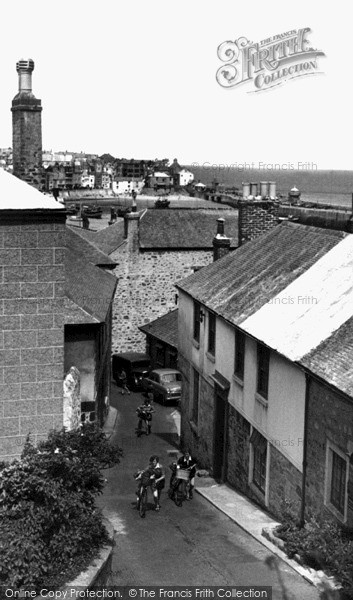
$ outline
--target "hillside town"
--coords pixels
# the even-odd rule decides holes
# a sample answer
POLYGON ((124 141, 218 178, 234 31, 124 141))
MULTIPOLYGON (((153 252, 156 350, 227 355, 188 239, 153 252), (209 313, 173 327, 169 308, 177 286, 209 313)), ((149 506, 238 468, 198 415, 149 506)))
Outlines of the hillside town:
MULTIPOLYGON (((281 598, 283 589, 263 561, 269 552, 276 552, 282 562, 279 568, 297 598, 319 598, 317 571, 322 570, 318 561, 305 580, 298 564, 275 546, 273 529, 290 516, 303 527, 310 518, 327 520, 349 532, 353 531, 353 377, 352 365, 353 327, 353 215, 333 210, 321 211, 288 208, 277 195, 275 181, 244 183, 242 189, 217 191, 217 181, 211 187, 195 181, 194 174, 176 160, 141 160, 42 150, 41 103, 32 92, 33 60, 18 61, 19 91, 12 101, 13 147, 0 150, 0 390, 0 460, 6 463, 19 460, 27 435, 37 445, 53 430, 78 428, 81 423, 97 423, 123 446, 125 466, 114 467, 108 477, 108 491, 101 501, 117 532, 120 555, 114 555, 113 585, 125 584, 140 568, 145 575, 150 568, 147 541, 136 541, 142 521, 129 508, 128 492, 133 500, 135 483, 130 472, 157 452, 164 464, 189 452, 197 466, 194 500, 177 510, 164 491, 159 515, 148 512, 146 521, 161 522, 157 545, 151 552, 154 562, 169 551, 167 530, 185 516, 186 530, 169 532, 174 545, 184 554, 188 545, 194 561, 200 563, 200 577, 194 576, 195 585, 201 583, 209 569, 216 584, 231 584, 231 573, 237 568, 237 580, 246 586, 251 572, 258 569, 257 585, 273 585, 274 598, 281 598), (112 356, 148 356, 145 379, 164 372, 180 373, 181 389, 176 403, 164 407, 162 391, 149 393, 154 387, 133 388, 112 365, 112 356), (155 411, 151 435, 135 439, 136 407, 145 391, 152 397, 155 411), (197 524, 215 538, 215 556, 198 554, 197 524), (101 204, 102 214, 84 225, 82 205, 101 204), (129 542, 119 539, 123 521, 130 532, 129 542), (201 511, 208 515, 207 524, 198 521, 201 511), (235 552, 232 539, 238 537, 242 542, 235 552), (70 214, 69 205, 78 201, 78 210, 70 214), (253 522, 258 529, 246 538, 253 522), (168 207, 156 203, 160 195, 168 207), (218 528, 224 540, 215 537, 218 528), (224 566, 216 561, 219 552, 224 566)), ((183 583, 180 573, 169 577, 172 584, 183 583)), ((188 579, 192 569, 187 560, 183 564, 188 579)))

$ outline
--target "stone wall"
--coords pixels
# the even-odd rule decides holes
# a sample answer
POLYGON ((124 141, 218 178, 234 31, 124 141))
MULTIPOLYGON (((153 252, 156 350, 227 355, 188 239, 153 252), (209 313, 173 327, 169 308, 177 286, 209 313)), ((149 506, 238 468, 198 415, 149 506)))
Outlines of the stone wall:
POLYGON ((349 467, 348 500, 348 507, 347 522, 351 528, 353 524, 353 468, 352 459, 353 429, 353 406, 351 401, 328 387, 315 380, 311 380, 309 397, 308 420, 307 463, 306 494, 306 516, 310 513, 332 517, 332 513, 325 507, 326 451, 327 440, 331 440, 343 453, 351 456, 349 467))
POLYGON ((243 200, 239 202, 239 219, 238 223, 239 235, 238 242, 239 246, 262 235, 267 231, 278 225, 279 209, 279 202, 275 201, 255 200, 243 200))
POLYGON ((276 447, 270 444, 270 474, 269 497, 269 508, 272 513, 280 517, 286 507, 295 517, 299 517, 301 504, 302 474, 276 447))
POLYGON ((47 222, 39 217, 34 220, 30 212, 23 211, 17 222, 13 216, 6 220, 2 215, 0 227, 0 459, 10 460, 20 455, 26 435, 30 432, 33 442, 44 436, 53 428, 63 426, 63 364, 64 342, 63 311, 64 252, 65 226, 60 215, 57 222, 47 222))
POLYGON ((231 406, 229 406, 228 435, 228 453, 227 478, 230 484, 239 490, 244 493, 248 493, 249 464, 250 432, 250 423, 231 406))
POLYGON ((150 322, 176 308, 175 298, 177 291, 173 284, 193 273, 193 267, 206 265, 212 262, 213 251, 192 251, 160 250, 139 252, 136 237, 130 235, 127 243, 110 256, 118 263, 114 271, 118 281, 113 310, 113 353, 131 351, 145 352, 146 344, 145 335, 139 331, 138 327, 150 322))
POLYGON ((197 425, 191 422, 193 389, 192 388, 192 365, 179 352, 178 361, 179 370, 183 373, 183 387, 181 403, 181 447, 190 449, 191 453, 197 460, 199 468, 212 470, 213 464, 214 412, 214 389, 207 380, 200 375, 200 389, 198 421, 197 425))
MULTIPOLYGON (((228 454, 227 479, 230 484, 256 502, 265 506, 265 498, 253 485, 249 484, 250 452, 250 423, 230 405, 229 409, 228 432, 228 454)), ((283 514, 285 502, 289 503, 293 514, 298 516, 300 508, 302 475, 286 457, 270 443, 268 447, 270 464, 269 475, 269 493, 267 509, 279 517, 283 514)))

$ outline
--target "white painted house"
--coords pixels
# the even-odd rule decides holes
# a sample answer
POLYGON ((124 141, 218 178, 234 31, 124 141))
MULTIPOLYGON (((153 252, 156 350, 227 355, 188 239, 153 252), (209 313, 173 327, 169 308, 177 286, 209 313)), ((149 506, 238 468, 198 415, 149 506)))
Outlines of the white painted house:
POLYGON ((188 169, 182 168, 179 172, 178 174, 179 178, 179 184, 181 187, 186 186, 194 180, 194 174, 190 171, 188 169))
MULTIPOLYGON (((320 229, 285 222, 177 284, 179 296, 179 365, 184 377, 181 417, 181 436, 184 447, 188 446, 201 465, 210 469, 217 480, 227 481, 275 513, 280 514, 283 501, 290 501, 296 509, 301 510, 303 503, 304 452, 308 434, 305 412, 308 400, 308 380, 314 379, 332 387, 332 377, 325 379, 325 368, 318 369, 313 358, 320 349, 353 315, 353 236, 343 232, 320 229)), ((333 476, 327 473, 327 482, 333 481, 333 476)))

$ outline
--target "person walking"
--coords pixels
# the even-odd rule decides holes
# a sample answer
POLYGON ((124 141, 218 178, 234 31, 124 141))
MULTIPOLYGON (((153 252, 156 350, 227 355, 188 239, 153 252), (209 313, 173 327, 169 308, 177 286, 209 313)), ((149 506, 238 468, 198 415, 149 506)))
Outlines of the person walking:
POLYGON ((190 501, 193 497, 193 492, 195 484, 196 465, 196 461, 191 457, 189 450, 186 450, 183 456, 181 456, 177 462, 177 469, 181 469, 189 471, 189 490, 187 498, 190 501))
POLYGON ((124 369, 121 370, 119 378, 121 381, 121 385, 122 389, 121 390, 121 394, 123 395, 125 394, 125 390, 130 396, 130 391, 127 385, 127 377, 126 373, 124 369))
POLYGON ((159 457, 156 455, 152 455, 150 459, 150 464, 152 467, 155 477, 154 481, 152 485, 155 506, 155 510, 158 511, 160 510, 160 498, 162 489, 165 487, 165 474, 163 466, 159 462, 159 457))

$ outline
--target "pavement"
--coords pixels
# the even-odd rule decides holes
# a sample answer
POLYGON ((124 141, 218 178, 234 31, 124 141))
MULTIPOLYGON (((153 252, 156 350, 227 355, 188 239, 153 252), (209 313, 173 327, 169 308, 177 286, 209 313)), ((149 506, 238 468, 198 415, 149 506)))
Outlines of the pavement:
MULTIPOLYGON (((210 476, 195 476, 195 492, 202 496, 244 530, 308 581, 317 587, 321 589, 323 573, 302 566, 296 561, 289 558, 271 539, 278 543, 272 532, 275 527, 280 524, 267 513, 245 496, 225 483, 218 483, 210 476), (264 531, 267 537, 263 536, 264 531)), ((119 421, 119 412, 111 406, 104 428, 107 438, 111 437, 119 421)), ((167 452, 172 459, 177 456, 178 452, 175 448, 167 452)), ((328 584, 334 586, 334 581, 330 582, 331 578, 327 578, 328 584)))

